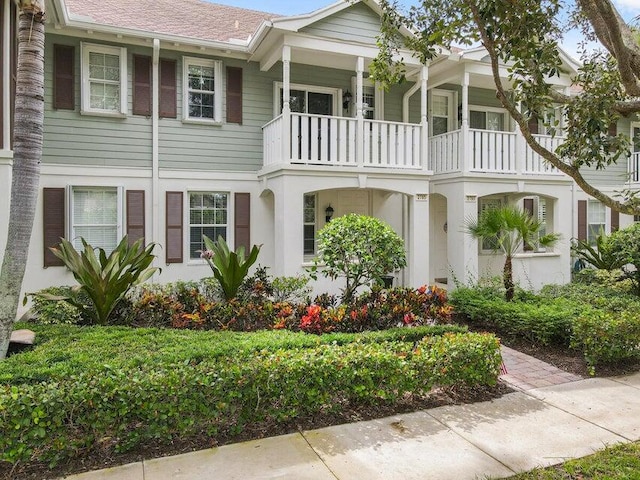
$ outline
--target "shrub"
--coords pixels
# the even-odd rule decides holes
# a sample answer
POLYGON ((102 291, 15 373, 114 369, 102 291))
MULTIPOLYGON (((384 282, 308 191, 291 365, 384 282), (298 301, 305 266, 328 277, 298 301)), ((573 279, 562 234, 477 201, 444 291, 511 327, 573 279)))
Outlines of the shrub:
POLYGON ((336 218, 330 222, 318 232, 318 254, 312 276, 320 263, 323 265, 322 274, 331 279, 345 277, 346 283, 342 297, 343 303, 350 303, 358 288, 372 281, 382 284, 382 277, 395 270, 404 267, 406 263, 404 241, 390 226, 378 219, 362 215, 350 214, 336 218))
POLYGON ((149 279, 158 269, 150 266, 155 257, 152 253, 155 245, 152 243, 143 248, 143 238, 130 245, 126 234, 121 241, 108 257, 102 248, 97 248, 98 255, 93 247, 81 238, 84 249, 79 254, 68 240, 63 239, 57 248, 50 248, 54 255, 61 259, 79 283, 78 291, 82 291, 89 297, 93 308, 89 308, 80 301, 76 291, 66 297, 49 297, 48 300, 65 300, 80 310, 85 318, 89 318, 91 322, 102 325, 107 324, 109 317, 114 309, 132 287, 149 279))
POLYGON ((575 283, 584 284, 599 287, 610 290, 614 290, 618 292, 630 293, 634 293, 634 286, 632 280, 626 277, 622 269, 617 269, 609 270, 590 268, 585 268, 574 274, 575 283))
POLYGON ((640 359, 640 314, 636 311, 624 311, 615 313, 598 311, 582 316, 575 320, 573 328, 572 346, 579 348, 584 352, 585 358, 593 373, 596 365, 603 363, 610 363, 633 359, 640 359))
MULTIPOLYGON (((35 294, 28 294, 32 296, 33 303, 31 309, 33 316, 32 321, 41 324, 78 324, 83 322, 81 310, 65 300, 55 300, 55 298, 67 298, 71 296, 75 293, 71 286, 61 286, 59 287, 51 287, 41 290, 35 294)), ((84 303, 88 305, 89 300, 87 297, 84 303)))
MULTIPOLYGON (((561 298, 579 305, 588 304, 595 308, 606 311, 615 312, 631 309, 640 309, 640 301, 637 296, 619 289, 620 283, 602 285, 579 283, 571 283, 563 285, 548 285, 543 287, 539 295, 541 300, 555 300, 561 298)), ((597 272, 608 273, 607 271, 589 269, 597 272)))
POLYGON ((611 270, 620 269, 625 263, 621 258, 611 241, 611 237, 606 235, 602 230, 596 238, 596 245, 591 245, 588 240, 572 240, 571 251, 577 258, 599 270, 611 270))
POLYGON ((625 228, 617 231, 612 234, 610 239, 611 249, 618 257, 624 265, 622 269, 625 276, 632 281, 634 288, 634 293, 640 296, 640 223, 635 223, 625 228), (630 264, 632 268, 628 268, 630 264))
MULTIPOLYGON (((215 348, 228 351, 225 355, 207 354, 208 342, 191 342, 187 345, 159 342, 157 348, 137 352, 138 359, 113 357, 109 363, 91 358, 91 349, 61 336, 73 348, 90 358, 87 363, 70 365, 60 370, 61 375, 40 381, 0 386, 0 460, 11 462, 41 461, 54 465, 71 457, 89 455, 98 448, 111 452, 122 452, 151 441, 170 441, 191 436, 240 433, 247 425, 261 422, 278 423, 324 411, 330 412, 351 405, 388 403, 409 394, 423 395, 436 385, 496 384, 499 362, 499 344, 492 336, 473 334, 448 335, 440 340, 424 340, 414 349, 414 341, 387 341, 386 332, 377 333, 377 341, 353 342, 356 337, 287 335, 286 339, 309 343, 306 348, 269 344, 270 348, 262 349, 265 340, 279 338, 271 331, 269 335, 241 336, 248 343, 230 345, 222 342, 215 348), (333 338, 352 338, 351 344, 327 343, 333 338), (172 348, 183 349, 189 355, 175 353, 172 348), (197 349, 201 355, 192 356, 197 349)), ((113 345, 94 345, 96 356, 102 357, 105 350, 123 347, 123 337, 135 334, 112 328, 96 331, 103 334, 114 331, 113 345)), ((149 332, 154 335, 170 337, 182 332, 149 332)), ((61 351, 52 344, 49 352, 61 351)), ((410 333, 411 328, 393 335, 410 333)), ((80 331, 80 338, 91 334, 80 331)))

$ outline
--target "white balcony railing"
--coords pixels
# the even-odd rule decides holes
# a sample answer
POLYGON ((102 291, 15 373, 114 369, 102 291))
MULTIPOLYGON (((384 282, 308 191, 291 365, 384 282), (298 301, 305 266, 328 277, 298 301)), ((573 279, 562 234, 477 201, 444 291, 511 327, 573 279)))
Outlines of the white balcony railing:
POLYGON ((640 151, 638 152, 633 152, 628 162, 628 166, 629 180, 632 183, 640 183, 640 151))
MULTIPOLYGON (((558 170, 545 162, 543 158, 531 149, 520 134, 515 132, 494 131, 475 129, 468 129, 468 135, 462 130, 457 130, 429 138, 429 159, 432 171, 437 174, 445 173, 462 172, 508 174, 559 174, 558 170), (467 148, 465 141, 469 144, 467 148)), ((542 146, 553 152, 563 140, 561 137, 554 137, 543 135, 534 135, 542 146)))
POLYGON ((357 166, 419 169, 423 168, 423 142, 421 125, 340 117, 292 113, 288 116, 290 123, 286 128, 287 116, 280 115, 263 127, 265 165, 285 163, 340 166, 357 166))

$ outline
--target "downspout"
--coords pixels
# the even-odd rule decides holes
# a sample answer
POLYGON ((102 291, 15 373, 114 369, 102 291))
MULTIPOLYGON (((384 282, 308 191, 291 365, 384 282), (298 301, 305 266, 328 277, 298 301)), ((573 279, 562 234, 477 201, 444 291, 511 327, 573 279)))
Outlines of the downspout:
MULTIPOLYGON (((153 43, 152 70, 152 114, 151 118, 152 122, 152 187, 151 191, 152 201, 152 241, 158 243, 160 240, 160 213, 159 170, 159 63, 160 41, 154 38, 153 43)), ((154 276, 153 281, 157 281, 158 272, 154 276)))
POLYGON ((11 70, 11 52, 10 48, 11 44, 10 31, 10 4, 12 0, 4 0, 3 7, 3 44, 2 56, 3 68, 3 81, 4 89, 1 101, 3 105, 3 145, 1 146, 3 150, 9 150, 11 143, 10 134, 11 136, 11 110, 10 106, 11 100, 10 94, 11 70))
POLYGON ((417 81, 403 96, 402 104, 403 118, 403 123, 409 123, 409 100, 412 95, 418 91, 421 87, 421 81, 417 81))

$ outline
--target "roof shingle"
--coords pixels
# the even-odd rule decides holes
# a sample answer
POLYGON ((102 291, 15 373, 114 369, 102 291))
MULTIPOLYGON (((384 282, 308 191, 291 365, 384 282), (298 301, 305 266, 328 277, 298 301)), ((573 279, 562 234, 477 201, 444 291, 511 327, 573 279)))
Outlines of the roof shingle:
POLYGON ((279 15, 217 4, 199 0, 64 0, 70 15, 89 17, 99 24, 205 40, 226 42, 230 39, 238 39, 245 40, 255 33, 262 21, 274 18, 279 15))

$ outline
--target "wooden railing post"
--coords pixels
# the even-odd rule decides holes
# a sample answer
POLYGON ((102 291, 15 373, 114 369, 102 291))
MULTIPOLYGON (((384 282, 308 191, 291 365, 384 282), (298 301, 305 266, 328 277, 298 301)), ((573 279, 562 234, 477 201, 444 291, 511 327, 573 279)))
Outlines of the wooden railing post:
POLYGON ((356 89, 356 119, 357 123, 356 136, 357 141, 356 144, 356 162, 359 167, 364 166, 364 125, 363 102, 363 83, 364 61, 364 57, 358 57, 356 65, 357 80, 356 89))
POLYGON ((471 147, 470 143, 469 120, 469 73, 465 72, 463 75, 462 88, 462 117, 461 156, 460 154, 461 170, 464 172, 469 171, 469 165, 471 162, 471 147))
POLYGON ((283 75, 283 100, 282 116, 281 153, 282 161, 286 163, 291 163, 291 121, 290 98, 290 66, 291 54, 290 47, 284 44, 282 51, 283 75))

